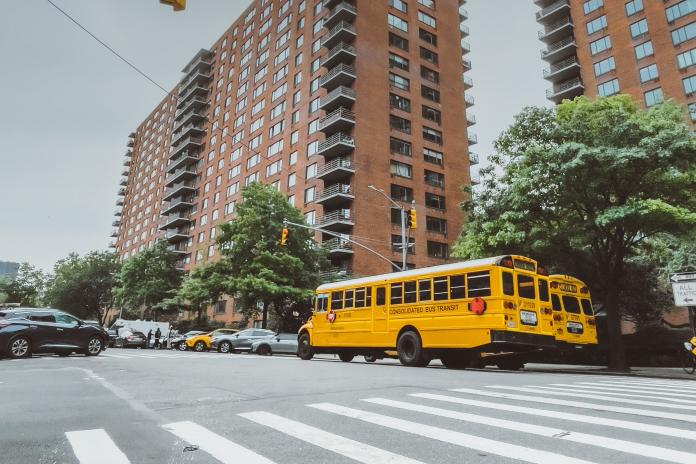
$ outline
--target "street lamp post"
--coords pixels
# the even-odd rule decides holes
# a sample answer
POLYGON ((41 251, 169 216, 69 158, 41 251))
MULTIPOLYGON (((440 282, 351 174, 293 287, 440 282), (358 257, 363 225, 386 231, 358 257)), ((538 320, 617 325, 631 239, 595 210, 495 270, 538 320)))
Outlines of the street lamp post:
POLYGON ((367 187, 379 193, 391 202, 394 206, 400 210, 401 222, 401 231, 402 263, 401 270, 403 271, 407 270, 407 262, 408 242, 406 224, 406 210, 399 204, 386 194, 382 189, 378 188, 373 185, 370 185, 367 187))

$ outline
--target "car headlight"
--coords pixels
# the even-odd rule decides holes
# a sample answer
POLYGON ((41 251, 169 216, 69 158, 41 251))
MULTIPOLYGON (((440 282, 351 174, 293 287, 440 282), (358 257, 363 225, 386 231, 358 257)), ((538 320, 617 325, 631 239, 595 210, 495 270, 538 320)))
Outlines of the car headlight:
POLYGON ((692 351, 693 349, 693 345, 689 342, 684 342, 684 346, 687 351, 692 351))

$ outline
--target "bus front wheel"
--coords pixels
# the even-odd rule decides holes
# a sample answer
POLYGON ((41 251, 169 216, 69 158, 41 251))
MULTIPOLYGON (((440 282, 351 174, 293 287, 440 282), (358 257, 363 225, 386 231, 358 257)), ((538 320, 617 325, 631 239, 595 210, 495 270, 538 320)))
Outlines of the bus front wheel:
POLYGON ((310 342, 309 336, 307 333, 303 333, 299 338, 298 342, 298 346, 297 355, 303 360, 310 360, 314 355, 314 350, 310 342))
POLYGON ((421 339, 417 333, 413 331, 407 331, 401 334, 397 342, 397 349, 399 360, 403 365, 411 367, 426 367, 429 361, 422 347, 421 339))

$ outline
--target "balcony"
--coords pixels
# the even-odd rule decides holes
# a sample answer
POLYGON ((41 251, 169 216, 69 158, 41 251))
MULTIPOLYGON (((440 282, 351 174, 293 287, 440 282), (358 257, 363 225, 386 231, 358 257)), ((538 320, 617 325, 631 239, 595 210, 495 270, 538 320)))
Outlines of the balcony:
POLYGON ((355 102, 356 96, 353 90, 344 86, 339 86, 320 99, 320 108, 328 113, 339 107, 350 107, 355 102))
POLYGON ((559 103, 566 99, 571 99, 577 96, 582 95, 584 91, 584 87, 581 80, 577 77, 555 86, 551 89, 547 90, 546 95, 548 99, 556 103, 559 103))
POLYGON ((128 184, 128 180, 127 177, 122 177, 120 180, 119 184, 122 186, 126 186, 128 184))
POLYGON ((579 77, 580 73, 580 66, 575 55, 570 57, 555 63, 543 71, 544 78, 554 83, 557 83, 569 80, 573 77, 579 77))
POLYGON ((477 172, 472 172, 471 171, 470 176, 471 185, 478 185, 481 183, 480 176, 477 172))
POLYGON ((462 59, 462 64, 465 70, 466 71, 470 71, 472 68, 472 64, 471 60, 467 59, 462 59))
POLYGON ((166 232, 165 239, 170 243, 178 243, 184 241, 188 241, 189 237, 190 237, 189 232, 185 231, 177 230, 171 230, 166 232))
POLYGON ((134 147, 134 141, 135 140, 131 139, 127 142, 127 146, 131 148, 134 147))
POLYGON ((158 228, 161 230, 165 230, 179 227, 183 225, 191 224, 190 214, 180 212, 171 214, 166 217, 164 223, 158 228))
POLYGON ((187 65, 183 68, 182 73, 189 74, 195 70, 201 65, 206 66, 211 66, 212 64, 213 53, 211 51, 204 49, 200 49, 187 65))
POLYGON ((319 143, 318 154, 329 158, 346 154, 354 150, 355 146, 353 137, 341 132, 339 132, 319 143))
POLYGON ((123 198, 119 197, 116 201, 116 206, 118 206, 120 207, 124 205, 124 201, 123 198))
POLYGON ((468 108, 473 107, 475 103, 475 100, 473 96, 468 94, 464 94, 464 96, 465 106, 468 108))
POLYGON ((126 192, 126 188, 124 187, 119 188, 117 195, 118 194, 120 196, 125 196, 126 192))
POLYGON ((332 28, 329 31, 322 39, 322 47, 330 48, 341 42, 349 42, 355 39, 356 35, 355 29, 352 24, 344 21, 341 21, 332 28))
POLYGON ((125 167, 130 167, 131 165, 131 160, 128 158, 126 158, 123 163, 122 165, 125 167))
POLYGON ((125 153, 125 157, 128 158, 132 157, 132 153, 133 154, 131 150, 127 150, 125 153))
POLYGON ((199 161, 199 157, 189 155, 185 153, 177 158, 170 158, 169 162, 167 165, 167 172, 171 173, 185 166, 193 165, 199 161))
POLYGON ((178 199, 180 200, 175 200, 165 204, 161 212, 162 215, 169 215, 173 213, 182 211, 187 210, 193 208, 195 204, 193 202, 186 199, 178 199))
POLYGON ((561 40, 553 43, 548 46, 547 49, 541 51, 541 58, 546 61, 551 63, 556 62, 568 57, 573 56, 576 54, 577 45, 573 36, 569 36, 561 40))
POLYGON ((127 167, 124 167, 122 170, 121 174, 123 177, 127 177, 129 175, 130 171, 131 170, 127 167))
POLYGON ((356 79, 356 71, 354 67, 342 63, 330 69, 327 73, 320 77, 319 85, 330 91, 338 86, 346 86, 351 84, 356 79))
POLYGON ((463 81, 465 90, 471 89, 473 87, 474 83, 473 84, 473 79, 468 76, 464 75, 463 76, 463 81))
POLYGON ((470 34, 470 29, 467 25, 461 24, 460 25, 460 29, 461 37, 468 37, 470 34))
POLYGON ((122 215, 122 211, 121 209, 118 209, 114 210, 114 216, 117 217, 121 217, 122 215))
POLYGON ((178 184, 166 189, 163 197, 163 201, 168 201, 176 197, 177 197, 189 194, 193 194, 196 190, 196 186, 191 183, 182 183, 178 184))
POLYGON ((354 222, 351 218, 351 213, 350 209, 341 209, 329 212, 328 212, 319 218, 319 227, 333 231, 342 231, 350 228, 354 226, 354 222))
POLYGON ((479 164, 479 155, 473 152, 469 151, 468 153, 468 157, 470 165, 475 165, 479 164))
POLYGON ((115 238, 119 237, 118 236, 118 231, 117 229, 113 229, 110 235, 110 237, 115 238))
POLYGON ((340 22, 346 21, 351 22, 355 19, 357 12, 355 6, 344 1, 335 6, 330 10, 328 15, 324 18, 324 26, 328 28, 333 28, 333 26, 340 22))
POLYGON ((324 205, 326 207, 332 207, 347 201, 351 201, 355 198, 353 193, 349 184, 341 184, 339 183, 326 187, 323 191, 319 192, 316 199, 316 203, 324 205))
POLYGON ((344 130, 350 130, 355 124, 355 114, 346 108, 341 107, 328 114, 320 120, 318 129, 326 133, 331 133, 344 130))
POLYGON ((112 242, 109 242, 108 247, 114 249, 116 248, 116 243, 114 241, 110 241, 112 242))
POLYGON ((459 10, 459 18, 460 22, 464 21, 469 19, 469 14, 468 10, 460 7, 459 10))
POLYGON ((341 41, 339 44, 333 47, 322 61, 322 66, 329 69, 340 63, 348 64, 353 62, 356 56, 356 51, 354 47, 341 41))
POLYGON ((178 133, 176 130, 172 137, 172 145, 175 146, 186 136, 191 136, 200 138, 205 132, 204 129, 192 123, 179 127, 178 133))
POLYGON ((174 150, 170 153, 169 158, 175 158, 183 153, 196 148, 201 148, 202 144, 201 138, 193 137, 188 137, 181 140, 174 146, 174 150))
POLYGON ((570 4, 569 0, 560 0, 548 6, 543 8, 536 13, 536 21, 540 23, 547 23, 552 22, 563 16, 568 16, 570 13, 570 4))
POLYGON ((320 167, 317 173, 317 177, 326 183, 330 183, 347 177, 355 173, 355 169, 351 160, 346 158, 337 158, 320 167))
POLYGON ((135 138, 137 134, 135 132, 131 132, 128 136, 129 138, 133 139, 135 138))
POLYGON ((471 45, 466 41, 465 40, 461 40, 460 47, 461 45, 462 59, 463 59, 466 54, 470 53, 471 49, 471 45))
POLYGON ((345 280, 353 278, 352 268, 348 267, 334 267, 327 271, 320 272, 320 278, 324 281, 336 281, 345 280))
POLYGON ((117 219, 113 221, 112 224, 113 227, 119 227, 121 223, 120 219, 117 219))
POLYGON ((543 30, 538 32, 539 39, 547 43, 555 42, 572 34, 574 26, 570 17, 565 17, 565 18, 555 23, 548 26, 543 30))
POLYGON ((170 187, 178 182, 182 182, 193 179, 198 175, 195 170, 187 168, 182 168, 175 171, 167 176, 165 186, 170 187))
POLYGON ((469 145, 473 145, 478 143, 478 139, 477 135, 469 132, 468 134, 467 132, 467 137, 469 145))
POLYGON ((191 86, 186 92, 179 95, 177 103, 177 108, 183 108, 188 102, 192 98, 200 97, 204 98, 208 96, 209 91, 207 87, 195 86, 191 86))
POLYGON ((191 85, 199 85, 202 87, 207 87, 211 79, 210 70, 199 67, 192 73, 187 76, 182 81, 179 86, 179 92, 182 94, 186 92, 191 85))
POLYGON ((208 104, 206 99, 199 98, 194 98, 186 101, 184 105, 180 106, 177 110, 175 114, 175 120, 178 120, 185 116, 190 110, 199 110, 198 112, 200 113, 202 109, 208 104))
POLYGON ((470 127, 476 124, 477 122, 475 115, 467 112, 466 115, 467 126, 470 127))
POLYGON ((193 110, 180 114, 179 118, 175 120, 173 131, 176 132, 183 127, 189 124, 196 124, 201 122, 206 119, 206 115, 201 110, 193 109, 193 110))
POLYGON ((331 255, 337 256, 342 255, 353 255, 353 244, 345 240, 336 237, 322 242, 322 247, 331 255))
POLYGON ((184 243, 184 245, 178 244, 180 245, 171 245, 167 247, 167 250, 175 254, 183 256, 187 255, 190 253, 187 251, 187 247, 184 243))

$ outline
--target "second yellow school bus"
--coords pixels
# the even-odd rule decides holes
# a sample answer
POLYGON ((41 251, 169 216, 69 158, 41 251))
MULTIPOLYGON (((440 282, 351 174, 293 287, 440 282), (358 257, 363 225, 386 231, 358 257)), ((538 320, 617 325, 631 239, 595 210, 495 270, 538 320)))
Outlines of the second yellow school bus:
POLYGON ((561 346, 565 344, 576 345, 592 345, 598 343, 595 318, 588 288, 583 281, 571 276, 558 274, 549 277, 551 293, 551 304, 553 312, 554 328, 554 336, 561 346))
MULTIPOLYGON (((426 366, 431 359, 440 358, 446 367, 465 367, 478 353, 521 352, 544 347, 555 347, 550 312, 542 312, 539 296, 542 292, 548 299, 548 279, 539 279, 537 261, 522 256, 508 255, 442 265, 326 284, 317 289, 313 314, 306 324, 301 327, 298 336, 298 357, 310 360, 315 353, 337 353, 342 361, 350 362, 356 355, 383 357, 385 351, 396 350, 401 363, 408 366, 426 366)), ((497 366, 507 369, 522 367, 520 358, 501 358, 497 366)))

